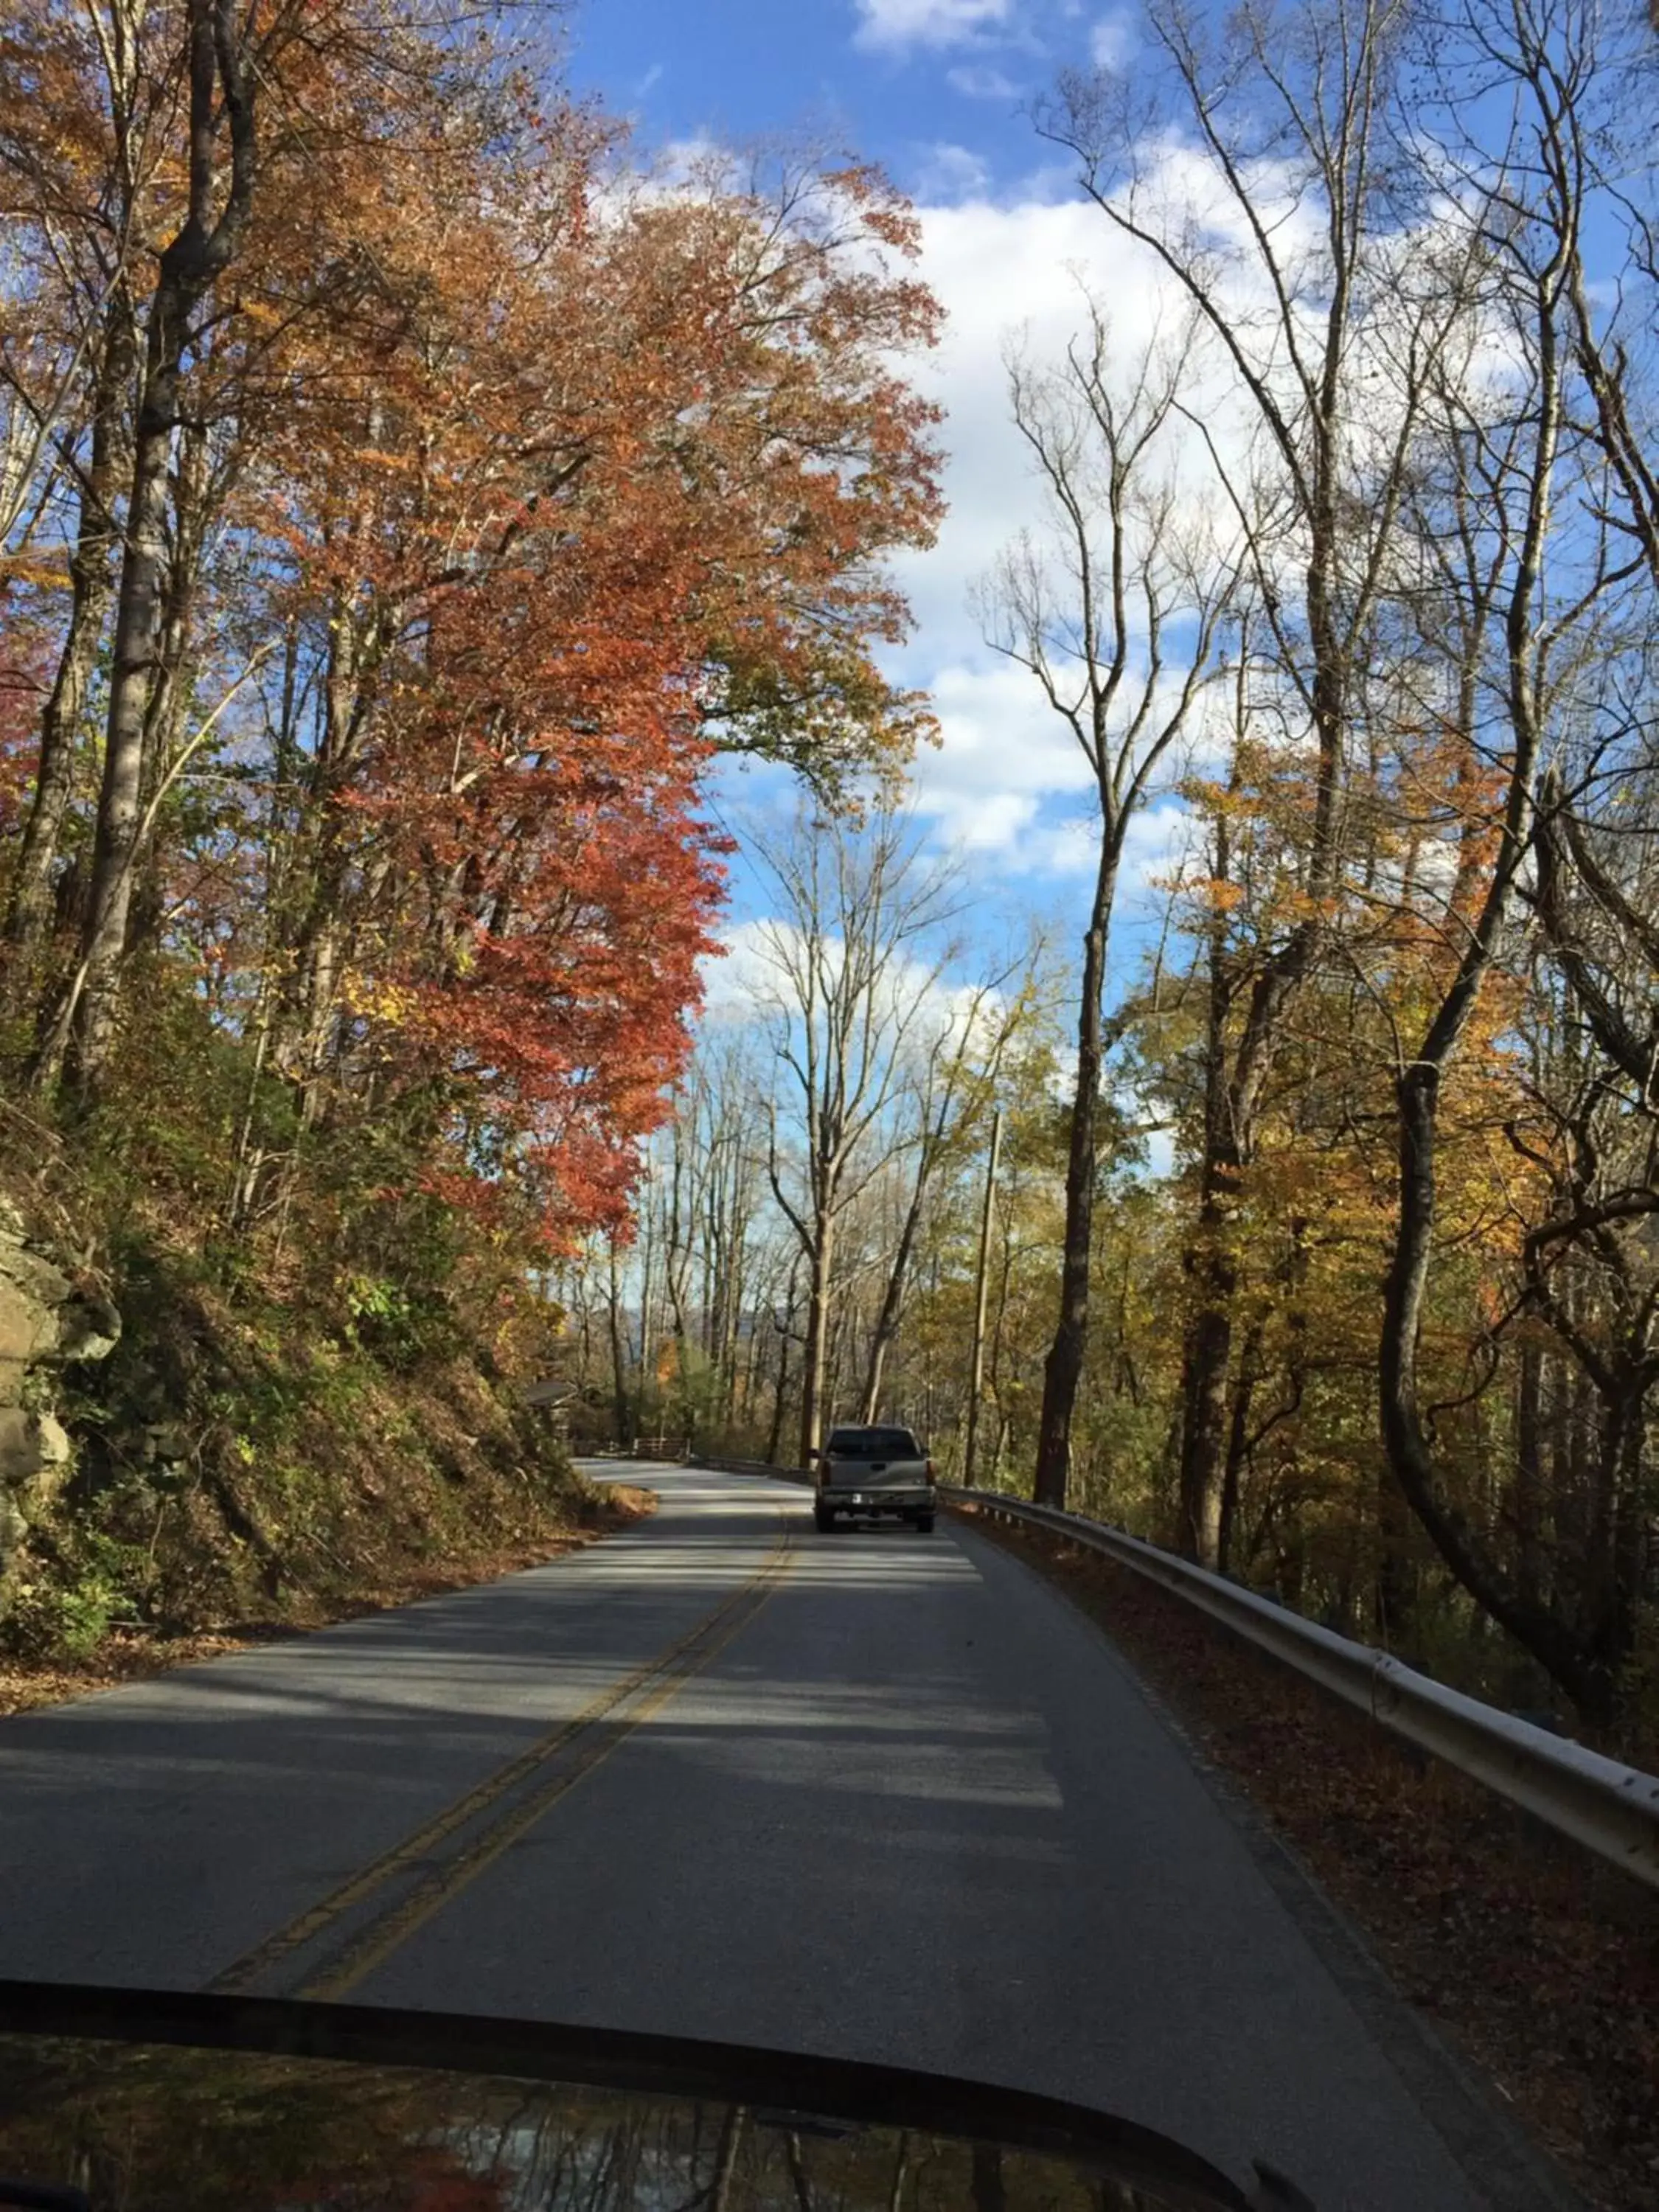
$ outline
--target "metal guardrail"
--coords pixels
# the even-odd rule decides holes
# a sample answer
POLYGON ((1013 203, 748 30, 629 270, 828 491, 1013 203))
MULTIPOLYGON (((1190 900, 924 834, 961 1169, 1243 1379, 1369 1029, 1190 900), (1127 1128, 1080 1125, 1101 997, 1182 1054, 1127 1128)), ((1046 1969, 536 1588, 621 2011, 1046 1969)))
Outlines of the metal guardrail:
POLYGON ((649 1442, 639 1443, 626 1450, 617 1448, 572 1454, 576 1463, 625 1465, 636 1462, 679 1465, 712 1471, 730 1472, 810 1485, 812 1477, 806 1469, 781 1467, 768 1462, 744 1460, 726 1456, 714 1457, 688 1452, 683 1440, 663 1441, 654 1448, 649 1442))
POLYGON ((809 1471, 798 1468, 784 1468, 768 1462, 723 1457, 715 1458, 701 1455, 690 1455, 684 1463, 693 1468, 760 1476, 809 1485, 812 1479, 809 1471))
POLYGON ((1659 1779, 1457 1692, 1371 1647, 1347 1639, 1212 1572, 1101 1522, 989 1492, 939 1486, 942 1497, 1044 1530, 1109 1557, 1175 1593, 1399 1735, 1424 1748, 1644 1883, 1659 1887, 1659 1779))

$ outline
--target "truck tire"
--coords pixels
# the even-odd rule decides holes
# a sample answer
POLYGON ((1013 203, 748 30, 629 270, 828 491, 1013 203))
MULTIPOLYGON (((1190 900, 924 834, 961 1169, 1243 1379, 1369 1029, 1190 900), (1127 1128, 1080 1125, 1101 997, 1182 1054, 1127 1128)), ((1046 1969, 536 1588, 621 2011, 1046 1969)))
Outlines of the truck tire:
POLYGON ((816 1528, 819 1533, 831 1533, 836 1526, 835 1516, 822 1504, 818 1504, 814 1506, 814 1518, 816 1528))
POLYGON ((927 1534, 933 1533, 935 1524, 935 1516, 934 1512, 929 1511, 917 1516, 915 1525, 920 1533, 927 1534))

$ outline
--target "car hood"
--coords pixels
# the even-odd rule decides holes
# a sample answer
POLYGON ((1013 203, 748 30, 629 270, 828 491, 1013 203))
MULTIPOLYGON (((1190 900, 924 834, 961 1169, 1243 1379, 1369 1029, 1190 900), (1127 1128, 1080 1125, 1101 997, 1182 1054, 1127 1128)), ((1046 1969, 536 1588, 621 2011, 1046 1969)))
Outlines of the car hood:
POLYGON ((1237 2212, 1307 2207, 1294 2188, 1263 2171, 1254 2195, 1178 2143, 1128 2121, 1039 2096, 917 2071, 696 2040, 450 2014, 188 1993, 0 1982, 0 2206, 91 2206, 94 2212, 217 2212, 230 2206, 299 2212, 472 2212, 581 2206, 583 2212, 861 2212, 1034 2211, 1237 2212))

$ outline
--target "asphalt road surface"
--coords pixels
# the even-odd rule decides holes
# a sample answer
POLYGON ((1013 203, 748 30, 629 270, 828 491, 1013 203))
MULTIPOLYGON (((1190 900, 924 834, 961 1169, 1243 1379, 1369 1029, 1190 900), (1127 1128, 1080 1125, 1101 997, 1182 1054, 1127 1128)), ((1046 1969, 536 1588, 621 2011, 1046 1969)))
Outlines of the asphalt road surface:
POLYGON ((1071 2097, 1166 2130, 1246 2180, 1252 2155, 1280 2164, 1329 2212, 1537 2212, 1565 2201, 1488 2106, 1419 2032, 1303 1879, 1194 1763, 1103 1636, 1021 1563, 944 1516, 932 1538, 894 1528, 816 1534, 801 1490, 741 1477, 641 1468, 661 1510, 623 1535, 538 1570, 0 1723, 0 1975, 342 1997, 721 2038, 928 2068, 1071 2097))

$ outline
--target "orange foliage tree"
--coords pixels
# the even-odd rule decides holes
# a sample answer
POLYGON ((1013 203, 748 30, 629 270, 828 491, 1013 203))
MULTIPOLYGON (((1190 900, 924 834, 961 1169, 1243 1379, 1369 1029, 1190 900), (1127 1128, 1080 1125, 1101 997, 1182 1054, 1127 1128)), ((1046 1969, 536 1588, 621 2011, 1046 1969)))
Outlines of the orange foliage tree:
POLYGON ((58 708, 39 719, 12 895, 11 1003, 37 1009, 36 1080, 51 1088, 67 1048, 82 1100, 101 1098, 146 1063, 132 1024, 171 972, 246 1059, 225 1145, 228 1226, 282 1222, 329 1146, 386 1137, 382 1194, 518 1211, 555 1238, 623 1215, 641 1137, 679 1065, 723 878, 704 798, 711 763, 726 752, 784 760, 829 792, 901 762, 927 722, 872 659, 906 620, 880 556, 929 538, 938 513, 928 410, 893 364, 933 337, 938 310, 907 267, 917 246, 910 212, 873 170, 788 156, 641 174, 613 124, 565 102, 524 51, 377 3, 226 17, 210 0, 147 11, 142 45, 117 69, 65 9, 5 27, 53 97, 52 126, 17 125, 25 240, 40 240, 66 204, 86 261, 57 302, 76 403, 27 611, 58 647, 58 708), (133 231, 111 272, 98 240, 117 204, 133 231), (112 680, 94 708, 93 667, 112 639, 112 680))

